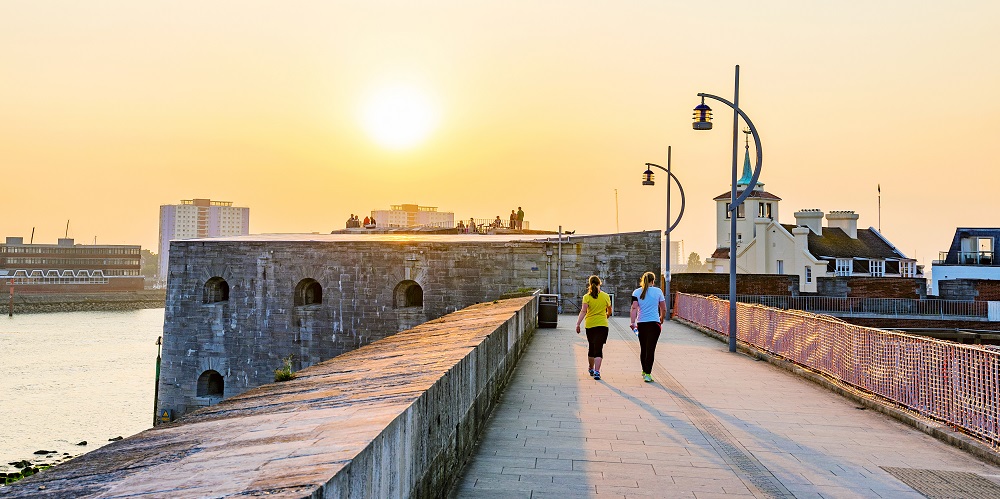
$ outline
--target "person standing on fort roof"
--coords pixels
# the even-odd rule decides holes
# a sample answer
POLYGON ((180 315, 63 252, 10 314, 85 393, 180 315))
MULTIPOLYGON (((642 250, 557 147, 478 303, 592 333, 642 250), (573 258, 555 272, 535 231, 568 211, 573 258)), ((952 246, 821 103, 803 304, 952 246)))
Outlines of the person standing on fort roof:
POLYGON ((612 315, 611 300, 607 293, 600 291, 601 281, 597 275, 591 275, 588 280, 588 293, 583 296, 583 301, 576 325, 576 333, 580 334, 580 324, 585 321, 586 334, 588 341, 588 372, 596 381, 601 379, 600 371, 603 358, 603 346, 607 342, 609 330, 608 317, 612 315))
POLYGON ((662 324, 666 316, 666 307, 664 294, 658 287, 654 286, 655 276, 654 272, 645 272, 640 281, 641 287, 636 289, 632 294, 632 300, 630 312, 630 324, 633 330, 637 332, 640 344, 640 359, 642 370, 642 375, 645 382, 652 382, 651 372, 653 366, 655 349, 661 330, 662 324))
POLYGON ((512 208, 511 213, 509 219, 509 227, 512 231, 513 230, 517 228, 517 216, 514 210, 512 208))
POLYGON ((522 231, 523 227, 524 213, 519 205, 516 215, 517 221, 517 229, 522 231))

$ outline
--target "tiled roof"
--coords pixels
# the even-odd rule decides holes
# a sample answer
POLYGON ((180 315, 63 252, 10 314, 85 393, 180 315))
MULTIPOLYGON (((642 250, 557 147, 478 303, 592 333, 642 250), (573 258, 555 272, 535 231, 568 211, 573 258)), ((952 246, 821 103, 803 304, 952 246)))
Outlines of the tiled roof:
MULTIPOLYGON (((756 191, 747 198, 750 199, 769 199, 776 200, 780 201, 782 199, 772 194, 762 190, 760 191, 756 191)), ((727 200, 731 199, 731 193, 732 192, 728 191, 712 199, 717 201, 722 200, 727 200)), ((737 190, 737 197, 742 194, 743 190, 737 190)))
POLYGON ((717 248, 711 256, 711 258, 718 259, 728 259, 730 250, 729 248, 717 248))
MULTIPOLYGON (((878 259, 891 258, 905 258, 870 229, 857 229, 858 238, 854 239, 849 236, 840 228, 823 227, 821 236, 810 231, 808 235, 808 249, 811 254, 817 257, 848 258, 874 258, 878 259)), ((790 233, 797 226, 790 224, 781 224, 790 233)))

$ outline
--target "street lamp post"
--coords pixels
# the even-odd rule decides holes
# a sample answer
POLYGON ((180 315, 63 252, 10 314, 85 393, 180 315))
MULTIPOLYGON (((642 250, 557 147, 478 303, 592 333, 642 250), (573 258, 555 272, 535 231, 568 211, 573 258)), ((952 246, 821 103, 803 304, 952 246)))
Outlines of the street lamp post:
POLYGON ((714 99, 727 105, 734 110, 731 197, 730 205, 728 209, 730 220, 730 249, 729 253, 730 267, 729 290, 729 352, 737 351, 736 290, 736 255, 737 248, 736 227, 738 208, 753 191, 757 183, 761 171, 762 155, 760 140, 756 129, 750 119, 739 107, 739 65, 735 66, 735 89, 733 102, 714 95, 703 93, 696 94, 703 99, 700 104, 694 108, 694 118, 693 129, 698 130, 712 130, 711 113, 711 108, 704 103, 705 98, 714 99), (756 157, 756 165, 751 179, 743 193, 738 196, 737 187, 738 139, 740 117, 745 121, 755 141, 756 157))
POLYGON ((671 146, 668 146, 668 155, 667 168, 651 163, 645 163, 647 168, 643 175, 643 180, 642 185, 655 185, 653 178, 653 173, 650 167, 655 167, 667 172, 666 207, 666 228, 665 232, 666 244, 664 274, 664 293, 666 297, 667 315, 668 321, 671 316, 672 302, 671 304, 670 285, 671 278, 670 263, 670 234, 680 221, 683 215, 685 206, 685 197, 682 185, 677 178, 671 171, 671 146), (671 180, 677 185, 681 198, 681 206, 677 219, 671 222, 671 180))

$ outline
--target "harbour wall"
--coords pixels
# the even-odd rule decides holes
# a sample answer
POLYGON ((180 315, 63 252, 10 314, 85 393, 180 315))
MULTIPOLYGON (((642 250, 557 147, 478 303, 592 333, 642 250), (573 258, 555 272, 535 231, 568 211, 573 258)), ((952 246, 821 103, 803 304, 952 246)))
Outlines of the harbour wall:
MULTIPOLYGON (((13 298, 13 314, 89 311, 125 311, 152 308, 163 308, 165 304, 166 290, 150 290, 119 292, 95 293, 18 293, 16 289, 13 298)), ((0 297, 0 312, 9 313, 11 300, 9 294, 3 293, 0 297)))
POLYGON ((535 331, 537 300, 534 296, 474 305, 300 371, 294 380, 261 386, 184 417, 111 444, 1 489, 0 498, 91 497, 214 497, 259 496, 297 498, 383 497, 445 497, 452 486, 535 331))

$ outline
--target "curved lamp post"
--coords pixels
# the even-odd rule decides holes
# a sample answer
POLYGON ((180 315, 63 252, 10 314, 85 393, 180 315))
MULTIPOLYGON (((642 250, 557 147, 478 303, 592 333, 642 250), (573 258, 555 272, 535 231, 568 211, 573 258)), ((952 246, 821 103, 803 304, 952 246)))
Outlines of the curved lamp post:
POLYGON ((671 161, 671 147, 668 145, 668 155, 667 168, 651 163, 644 163, 647 168, 643 174, 643 178, 642 185, 655 185, 653 172, 650 168, 655 167, 666 172, 668 176, 667 182, 666 207, 666 228, 665 232, 666 242, 664 275, 663 279, 667 310, 667 321, 671 316, 671 306, 670 283, 671 279, 670 262, 670 234, 674 228, 678 225, 683 215, 685 207, 685 196, 682 185, 674 174, 670 171, 671 161), (670 183, 672 181, 677 185, 681 198, 681 204, 680 211, 676 219, 671 224, 671 192, 670 183))
POLYGON ((711 108, 705 104, 705 98, 715 99, 734 109, 731 197, 729 209, 730 225, 730 249, 729 253, 730 267, 729 292, 729 352, 735 352, 737 348, 736 293, 736 252, 737 248, 736 231, 737 209, 753 191, 757 183, 761 171, 762 153, 759 136, 756 129, 750 119, 739 107, 739 65, 735 66, 735 89, 733 102, 711 94, 703 93, 696 94, 701 98, 701 103, 694 108, 694 115, 693 130, 712 130, 711 108), (738 196, 737 186, 738 136, 740 117, 744 120, 749 128, 755 142, 756 156, 756 165, 751 179, 743 193, 738 196))

